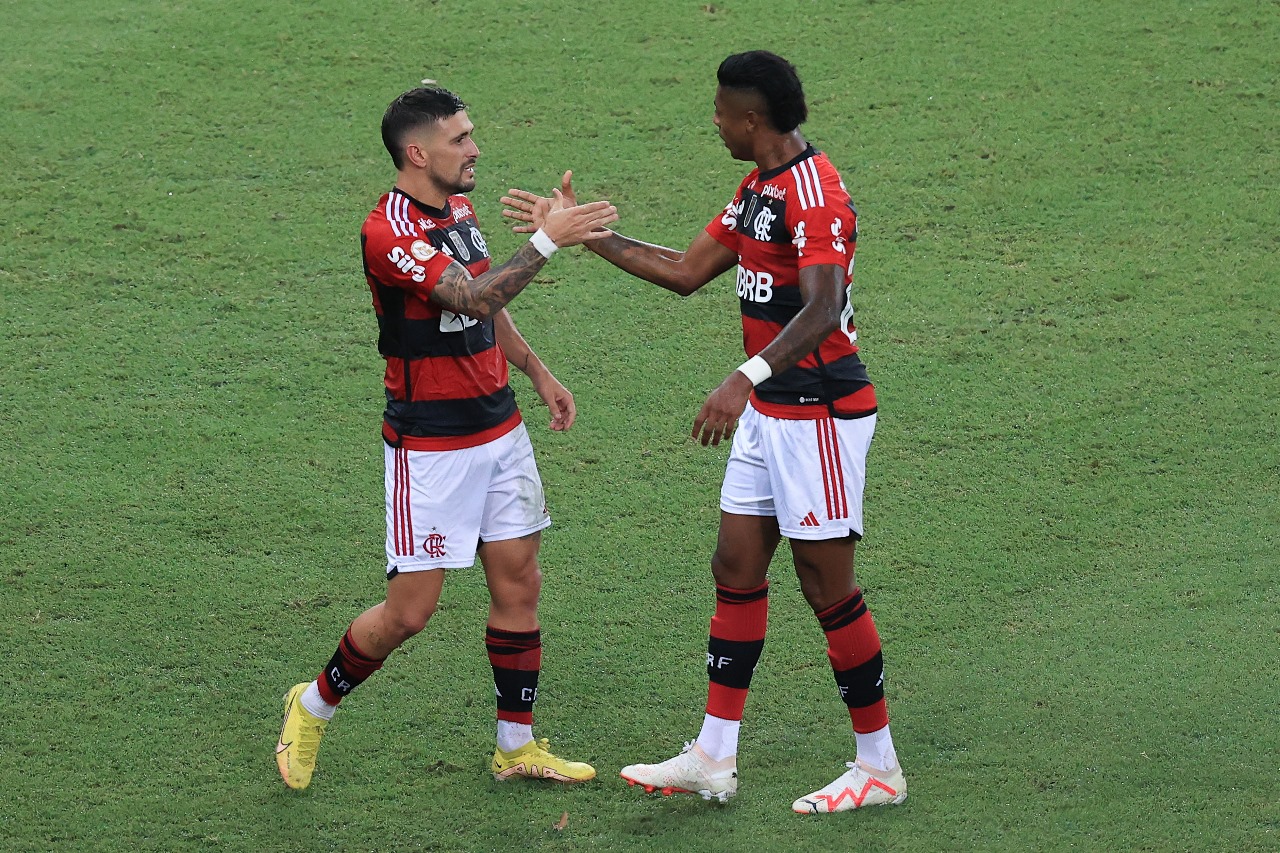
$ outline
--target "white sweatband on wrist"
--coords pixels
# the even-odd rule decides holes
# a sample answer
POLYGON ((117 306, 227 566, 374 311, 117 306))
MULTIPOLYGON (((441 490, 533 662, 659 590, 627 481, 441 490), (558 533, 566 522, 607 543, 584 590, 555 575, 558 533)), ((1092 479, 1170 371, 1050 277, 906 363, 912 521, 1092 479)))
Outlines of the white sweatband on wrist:
POLYGON ((549 259, 559 248, 553 240, 547 235, 543 229, 539 228, 531 236, 529 241, 540 254, 545 258, 549 259))
POLYGON ((736 369, 742 373, 751 381, 754 387, 772 376, 772 369, 768 362, 759 355, 755 355, 736 369))

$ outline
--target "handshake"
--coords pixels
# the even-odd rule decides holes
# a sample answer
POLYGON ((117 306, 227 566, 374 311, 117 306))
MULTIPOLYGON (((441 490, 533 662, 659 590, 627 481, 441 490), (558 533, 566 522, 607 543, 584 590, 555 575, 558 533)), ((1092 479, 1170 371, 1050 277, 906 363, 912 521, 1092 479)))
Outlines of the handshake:
POLYGON ((502 212, 503 217, 522 223, 512 226, 515 233, 533 233, 532 241, 544 255, 548 254, 539 244, 539 230, 554 245, 551 249, 575 245, 609 236, 613 232, 606 227, 619 219, 616 207, 606 200, 578 205, 571 185, 572 171, 566 171, 562 177, 561 188, 552 190, 552 197, 544 197, 521 189, 512 189, 500 201, 507 207, 502 212))

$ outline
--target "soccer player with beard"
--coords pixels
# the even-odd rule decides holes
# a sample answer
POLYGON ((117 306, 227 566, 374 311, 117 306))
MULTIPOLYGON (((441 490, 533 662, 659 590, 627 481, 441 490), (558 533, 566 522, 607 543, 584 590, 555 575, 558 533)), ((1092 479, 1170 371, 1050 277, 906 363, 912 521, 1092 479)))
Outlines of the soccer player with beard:
MULTIPOLYGON (((808 113, 796 68, 774 53, 755 51, 730 56, 718 67, 714 122, 732 158, 756 164, 725 209, 682 252, 615 234, 585 245, 624 271, 683 296, 735 267, 747 360, 712 391, 693 422, 693 436, 706 446, 733 437, 720 499, 721 519, 712 568, 717 595, 707 651, 708 697, 702 730, 681 754, 660 763, 624 766, 621 777, 650 791, 696 793, 722 802, 737 793, 737 740, 749 685, 764 644, 767 618, 768 568, 782 537, 788 538, 801 589, 824 633, 838 691, 851 719, 857 754, 838 779, 792 803, 796 813, 827 813, 905 801, 906 784, 890 733, 883 686, 881 641, 854 575, 855 546, 862 534, 862 501, 866 458, 876 423, 876 393, 858 356, 851 298, 857 214, 839 174, 825 155, 812 147, 798 129, 808 113)), ((503 215, 528 223, 515 228, 526 233, 541 225, 547 200, 525 191, 512 191, 503 215)), ((561 193, 572 202, 571 173, 565 174, 561 193)))
POLYGON ((340 701, 380 667, 393 650, 424 629, 440 598, 446 570, 468 568, 480 557, 490 597, 485 639, 497 694, 497 743, 490 767, 497 780, 522 777, 577 783, 595 777, 592 766, 553 755, 546 739, 534 740, 532 726, 542 649, 537 609, 542 581, 538 559, 541 531, 551 524, 528 435, 508 382, 507 362, 524 372, 551 413, 551 430, 569 430, 577 414, 572 396, 539 359, 516 328, 505 306, 522 291, 555 250, 603 235, 602 227, 618 219, 615 207, 606 202, 567 207, 559 196, 538 208, 543 227, 503 265, 493 267, 466 193, 474 189, 478 150, 464 103, 444 88, 418 88, 400 95, 384 113, 381 135, 397 171, 396 185, 380 199, 361 229, 363 264, 379 326, 379 351, 385 359, 386 406, 383 425, 386 507, 387 592, 385 600, 355 618, 316 680, 295 685, 284 697, 285 713, 276 751, 279 772, 289 788, 307 788, 312 778, 320 740, 340 701))

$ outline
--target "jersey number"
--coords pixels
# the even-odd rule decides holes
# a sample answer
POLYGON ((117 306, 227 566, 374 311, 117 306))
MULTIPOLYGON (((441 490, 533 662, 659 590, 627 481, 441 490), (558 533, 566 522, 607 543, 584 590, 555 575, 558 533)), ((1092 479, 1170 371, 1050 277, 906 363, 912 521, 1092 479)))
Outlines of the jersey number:
MULTIPOLYGON (((840 328, 849 340, 851 344, 855 344, 857 340, 857 333, 853 323, 854 311, 852 297, 852 282, 846 287, 846 303, 841 313, 840 324, 840 328)), ((850 265, 850 270, 852 270, 852 261, 850 265)))

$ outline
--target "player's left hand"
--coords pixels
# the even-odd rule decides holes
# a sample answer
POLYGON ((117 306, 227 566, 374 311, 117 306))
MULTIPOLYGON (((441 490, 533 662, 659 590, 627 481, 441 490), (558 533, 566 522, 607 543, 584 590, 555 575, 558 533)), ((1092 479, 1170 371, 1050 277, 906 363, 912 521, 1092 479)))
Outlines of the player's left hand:
MULTIPOLYGON (((513 226, 512 230, 516 233, 531 233, 543 227, 547 215, 552 209, 558 199, 539 196, 529 191, 513 188, 499 200, 507 207, 502 212, 502 216, 526 224, 513 226)), ((571 186, 572 170, 564 172, 561 180, 560 195, 563 199, 563 207, 577 206, 576 195, 571 186)))
POLYGON ((543 227, 547 215, 550 211, 553 199, 539 196, 527 191, 513 188, 501 198, 501 203, 506 206, 501 213, 506 218, 513 219, 526 224, 513 226, 512 230, 516 233, 531 233, 543 227))
POLYGON ((704 446, 717 446, 722 441, 730 438, 745 408, 753 387, 749 378, 735 369, 708 397, 694 421, 692 435, 704 446))
POLYGON ((576 419, 576 407, 572 393, 548 371, 532 383, 535 390, 550 410, 551 418, 549 426, 552 431, 567 431, 573 424, 576 419))

